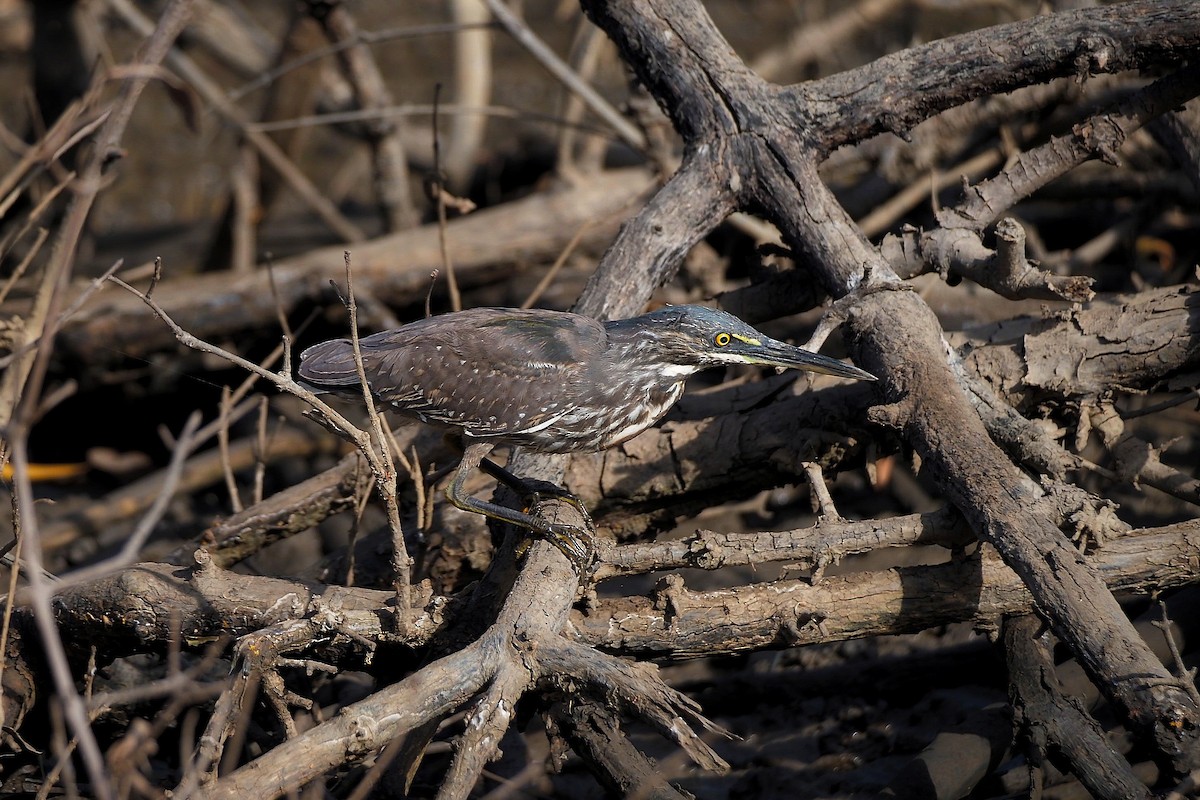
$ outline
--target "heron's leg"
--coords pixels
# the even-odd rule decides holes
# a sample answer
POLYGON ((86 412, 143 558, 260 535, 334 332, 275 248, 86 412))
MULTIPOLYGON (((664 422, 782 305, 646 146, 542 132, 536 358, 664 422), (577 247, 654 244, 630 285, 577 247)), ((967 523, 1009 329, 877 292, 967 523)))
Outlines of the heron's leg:
MULTIPOLYGON (((532 484, 521 480, 489 461, 490 466, 504 474, 506 479, 481 466, 493 446, 489 443, 474 443, 466 447, 462 458, 446 491, 447 499, 458 508, 479 514, 524 528, 554 545, 571 561, 578 573, 583 574, 590 560, 591 552, 588 542, 592 537, 590 532, 572 526, 549 522, 539 517, 475 498, 464 491, 465 483, 472 470, 480 467, 527 498, 532 484)), ((533 488, 532 494, 536 498, 539 488, 533 488)), ((584 514, 589 528, 592 524, 584 514)), ((572 498, 577 507, 580 501, 572 498)))
POLYGON ((509 488, 520 497, 527 507, 534 510, 546 499, 555 499, 570 503, 576 508, 590 525, 591 517, 581 500, 568 490, 545 481, 535 481, 517 476, 488 458, 483 458, 479 466, 484 472, 509 488))
POLYGON ((462 454, 460 464, 469 463, 463 475, 464 481, 472 468, 477 466, 488 475, 509 488, 528 505, 532 505, 529 500, 540 492, 543 494, 560 493, 568 496, 578 506, 578 499, 561 489, 547 482, 535 482, 520 478, 485 456, 492 447, 480 442, 467 446, 462 435, 447 433, 444 438, 445 442, 462 454), (469 447, 479 448, 483 455, 468 462, 466 452, 469 447))
MULTIPOLYGON (((568 490, 545 481, 525 479, 516 475, 489 458, 483 456, 478 465, 481 470, 513 491, 523 502, 527 509, 534 510, 547 499, 555 499, 567 502, 574 506, 590 525, 591 517, 586 507, 580 499, 568 490)), ((465 455, 464 442, 462 436, 452 436, 448 434, 445 440, 465 455)), ((483 442, 473 445, 483 448, 483 442)))

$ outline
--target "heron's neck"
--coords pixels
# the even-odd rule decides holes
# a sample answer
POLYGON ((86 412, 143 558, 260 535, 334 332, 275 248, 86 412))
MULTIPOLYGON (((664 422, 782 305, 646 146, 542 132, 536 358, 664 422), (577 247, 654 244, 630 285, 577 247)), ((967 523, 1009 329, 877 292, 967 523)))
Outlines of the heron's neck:
POLYGON ((660 343, 644 333, 610 330, 610 346, 607 354, 611 361, 610 367, 619 378, 635 378, 640 383, 657 382, 664 386, 681 382, 702 369, 701 365, 677 362, 664 352, 660 343))

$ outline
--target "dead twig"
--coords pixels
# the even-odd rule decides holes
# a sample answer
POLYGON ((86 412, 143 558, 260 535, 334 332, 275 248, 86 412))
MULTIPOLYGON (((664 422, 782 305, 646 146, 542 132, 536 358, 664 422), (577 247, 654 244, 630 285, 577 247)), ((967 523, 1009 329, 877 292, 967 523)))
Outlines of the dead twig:
MULTIPOLYGON (((145 294, 116 277, 110 279, 143 300, 162 321, 169 326, 181 344, 198 351, 218 356, 271 382, 278 388, 296 396, 310 405, 315 413, 312 417, 315 421, 332 429, 355 445, 367 460, 376 477, 395 537, 396 551, 393 560, 397 593, 402 599, 408 600, 411 561, 403 542, 403 535, 395 493, 395 468, 389 453, 388 440, 384 435, 362 368, 357 341, 356 312, 353 300, 349 253, 346 254, 349 301, 356 355, 369 412, 372 416, 375 434, 361 430, 323 401, 314 393, 296 382, 288 373, 276 373, 188 333, 172 320, 158 304, 145 294)), ((402 612, 409 606, 403 605, 398 611, 402 612)))
MULTIPOLYGON (((36 417, 53 341, 53 332, 42 336, 32 357, 8 372, 14 405, 0 408, 0 426, 6 426, 14 473, 14 495, 29 545, 25 550, 34 616, 56 690, 67 722, 79 744, 80 754, 97 799, 113 800, 114 788, 90 724, 88 713, 75 687, 65 649, 57 629, 51 601, 51 587, 44 574, 43 555, 28 472, 27 437, 36 417)), ((81 169, 76 192, 67 211, 56 242, 55 255, 45 271, 42 294, 42 331, 57 321, 83 227, 103 184, 103 173, 122 136, 149 77, 136 73, 124 84, 99 130, 93 155, 81 169)), ((139 65, 158 65, 182 30, 190 14, 191 0, 174 0, 165 11, 140 52, 139 65)))
MULTIPOLYGON (((226 122, 238 130, 244 137, 280 175, 306 204, 324 220, 329 227, 346 241, 357 241, 366 237, 360 228, 345 217, 321 191, 317 189, 276 144, 262 132, 251 127, 242 111, 230 102, 219 85, 205 74, 192 59, 180 51, 174 50, 167 54, 168 63, 226 122)), ((111 7, 125 23, 138 32, 145 33, 153 24, 128 0, 107 0, 111 7)))
POLYGON ((227 385, 222 387, 222 392, 219 407, 218 445, 221 457, 226 487, 229 497, 231 507, 234 513, 240 512, 243 507, 237 485, 229 459, 229 413, 231 405, 231 391, 227 385))
POLYGON ((545 68, 571 91, 581 98, 587 106, 613 129, 621 139, 636 151, 644 150, 647 143, 641 130, 618 112, 586 82, 584 81, 539 38, 528 27, 502 0, 485 0, 489 9, 501 26, 545 68))
POLYGON ((375 473, 377 487, 385 506, 392 535, 393 553, 392 558, 393 578, 398 604, 396 620, 401 624, 406 620, 411 600, 411 567, 413 562, 408 552, 398 505, 396 471, 391 453, 390 440, 377 408, 374 396, 367 378, 361 351, 350 252, 345 253, 346 303, 350 318, 351 340, 355 365, 374 437, 373 458, 367 457, 375 473))
POLYGON ((450 255, 446 228, 447 224, 446 205, 447 193, 444 187, 441 169, 440 142, 438 127, 439 116, 437 112, 440 96, 441 85, 437 84, 434 90, 434 112, 431 119, 433 156, 434 160, 433 171, 430 177, 430 190, 437 212, 437 224, 439 248, 441 259, 441 269, 445 270, 452 312, 462 311, 461 295, 450 255))
POLYGON ((109 558, 75 571, 60 579, 55 585, 56 591, 67 587, 96 579, 100 576, 114 572, 134 562, 148 538, 161 519, 174 496, 188 457, 194 449, 201 416, 198 410, 190 415, 175 444, 171 460, 164 475, 159 492, 153 503, 142 517, 117 554, 109 558))
MULTIPOLYGON (((317 2, 310 0, 308 10, 320 23, 331 42, 347 42, 348 46, 338 49, 338 57, 360 108, 368 111, 393 106, 393 101, 379 68, 369 50, 361 41, 357 24, 344 3, 317 2)), ((418 220, 418 213, 410 193, 407 161, 401 137, 401 124, 394 119, 378 118, 365 129, 373 154, 375 188, 384 219, 385 229, 390 232, 412 227, 418 220)))
MULTIPOLYGON (((492 64, 492 29, 490 13, 482 0, 451 0, 451 12, 459 27, 454 34, 454 83, 458 104, 467 107, 486 107, 490 101, 493 75, 492 64)), ((486 129, 487 116, 477 115, 455 115, 452 119, 450 135, 443 167, 449 183, 454 192, 461 193, 466 189, 476 166, 476 162, 486 129)))

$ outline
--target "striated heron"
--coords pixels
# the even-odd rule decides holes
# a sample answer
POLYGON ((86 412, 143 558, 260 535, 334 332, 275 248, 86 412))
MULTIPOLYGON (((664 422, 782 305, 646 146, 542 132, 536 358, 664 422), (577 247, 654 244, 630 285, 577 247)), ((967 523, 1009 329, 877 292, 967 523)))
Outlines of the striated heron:
MULTIPOLYGON (((371 394, 398 412, 461 433, 465 452, 445 495, 458 508, 523 527, 551 541, 578 566, 588 558, 577 529, 469 496, 462 490, 469 473, 479 466, 526 498, 538 496, 529 485, 484 458, 495 445, 518 445, 549 453, 604 450, 631 438, 657 422, 681 396, 687 378, 700 370, 721 365, 745 364, 792 368, 862 380, 876 380, 870 373, 768 337, 725 312, 701 306, 671 306, 633 318, 603 323, 577 314, 544 310, 478 308, 437 316, 361 338, 360 349, 371 394)), ((311 346, 300 355, 299 378, 316 390, 361 393, 350 339, 338 339, 311 346)))

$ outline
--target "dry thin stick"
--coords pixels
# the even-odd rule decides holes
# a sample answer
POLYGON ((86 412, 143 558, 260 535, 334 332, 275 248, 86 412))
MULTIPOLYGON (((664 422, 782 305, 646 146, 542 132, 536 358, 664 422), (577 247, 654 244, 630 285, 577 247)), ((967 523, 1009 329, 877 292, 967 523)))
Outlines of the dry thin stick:
POLYGON ((373 468, 380 467, 376 472, 377 487, 384 502, 393 538, 393 580, 398 602, 396 619, 400 625, 405 625, 411 602, 410 570, 413 562, 407 551, 396 493, 397 487, 395 466, 391 456, 391 448, 367 378, 362 358, 357 320, 357 309, 354 293, 351 255, 348 250, 344 255, 347 287, 347 306, 350 317, 351 339, 355 364, 379 457, 371 463, 373 468))
POLYGON ((1192 388, 1177 396, 1147 407, 1124 412, 1121 418, 1128 420, 1166 410, 1193 400, 1200 400, 1200 388, 1192 388))
POLYGON ((375 297, 371 292, 359 289, 357 300, 359 310, 365 315, 369 326, 382 330, 391 329, 401 327, 402 323, 387 305, 375 297))
MULTIPOLYGON (((84 125, 78 130, 54 152, 51 160, 56 161, 84 138, 100 127, 107 120, 107 111, 96 119, 84 125)), ((126 79, 138 76, 134 74, 136 69, 130 69, 129 67, 115 66, 108 78, 126 79)), ((150 68, 145 75, 162 79, 170 83, 170 75, 156 68, 150 68)))
MULTIPOLYGON (((14 490, 30 545, 27 554, 33 611, 41 642, 66 719, 79 741, 79 750, 95 795, 100 800, 111 800, 115 797, 110 777, 81 697, 76 690, 65 650, 55 623, 49 583, 43 574, 44 565, 31 485, 28 476, 28 434, 34 420, 49 363, 53 335, 48 326, 56 323, 76 253, 78 242, 96 198, 103 187, 104 166, 112 154, 119 152, 119 143, 147 80, 138 76, 124 83, 96 137, 95 151, 81 171, 76 192, 64 217, 51 263, 47 267, 44 279, 50 291, 43 318, 43 334, 32 360, 9 372, 23 373, 12 381, 20 395, 14 414, 4 413, 15 474, 14 490)), ((191 0, 175 0, 166 8, 140 53, 140 64, 157 64, 162 60, 190 16, 191 0)))
POLYGON ((609 215, 596 219, 589 220, 579 227, 575 235, 568 241, 551 267, 531 292, 520 308, 532 308, 544 292, 548 289, 580 242, 587 232, 597 225, 603 224, 616 217, 623 217, 642 197, 633 197, 624 205, 609 215))
MULTIPOLYGON (((211 673, 217 658, 214 653, 208 652, 197 662, 184 671, 177 665, 170 669, 167 677, 144 684, 138 684, 101 693, 89 698, 89 706, 93 713, 102 713, 114 708, 142 703, 161 698, 170 698, 191 694, 191 699, 204 700, 219 694, 218 683, 211 683, 206 686, 199 684, 201 680, 211 673)), ((178 636, 170 645, 177 652, 178 636)), ((215 643, 223 649, 225 642, 215 643)))
POLYGON ((452 262, 450 258, 446 230, 447 222, 444 185, 442 177, 440 157, 440 146, 438 128, 438 109, 441 85, 437 84, 434 90, 434 112, 432 116, 432 145, 434 161, 433 167, 432 188, 437 211, 439 244, 443 268, 446 274, 452 312, 462 311, 462 301, 452 262))
POLYGON ((586 233, 597 222, 593 220, 584 223, 563 249, 550 268, 530 293, 519 308, 525 309, 532 308, 542 295, 550 286, 586 233))
MULTIPOLYGON (((27 431, 18 429, 10 444, 14 472, 13 489, 17 506, 21 513, 23 531, 31 543, 27 553, 28 566, 27 573, 30 584, 34 619, 57 694, 68 723, 71 727, 96 797, 102 800, 114 800, 113 788, 83 700, 75 688, 74 679, 56 623, 51 599, 52 589, 43 572, 44 566, 40 547, 37 540, 38 534, 32 487, 28 477, 27 431)), ((62 763, 71 760, 64 756, 62 763)))
POLYGON ((376 31, 356 30, 352 37, 321 48, 314 49, 263 73, 253 80, 226 94, 231 102, 237 102, 247 95, 264 87, 286 74, 323 58, 359 44, 375 44, 397 39, 422 37, 430 35, 452 33, 463 29, 496 27, 495 23, 489 21, 485 23, 473 24, 447 23, 390 28, 376 31))
MULTIPOLYGON (((0 290, 0 304, 4 301, 9 293, 26 271, 40 250, 49 235, 48 229, 41 228, 29 250, 13 271, 8 280, 0 290)), ((5 254, 0 251, 0 258, 5 254)))
MULTIPOLYGON (((410 446, 411 458, 404 458, 402 454, 398 453, 406 465, 411 465, 410 473, 413 477, 416 496, 418 523, 418 535, 423 535, 424 531, 431 529, 434 523, 433 515, 434 509, 434 494, 427 491, 427 485, 416 445, 410 446)), ((393 443, 399 447, 393 436, 393 443)))
POLYGON ((251 373, 258 378, 264 378, 279 389, 295 396, 309 404, 329 422, 346 434, 356 445, 360 444, 359 436, 366 435, 316 395, 291 379, 288 373, 280 374, 192 335, 181 327, 170 317, 160 305, 145 293, 114 275, 107 279, 123 288, 146 303, 153 313, 167 325, 180 343, 191 349, 219 357, 251 373))
MULTIPOLYGON (((486 106, 491 96, 493 71, 492 66, 492 31, 484 24, 490 22, 490 15, 482 0, 450 0, 451 14, 461 27, 453 33, 454 49, 454 85, 457 98, 463 106, 486 106)), ((483 142, 487 119, 486 115, 455 115, 452 119, 444 170, 454 191, 461 192, 467 185, 473 172, 478 152, 483 142)))
POLYGON ((266 467, 266 454, 268 449, 267 430, 267 420, 269 405, 267 397, 261 395, 259 405, 259 414, 256 434, 257 438, 257 461, 255 469, 253 493, 253 504, 262 503, 264 492, 264 483, 266 467))
MULTIPOLYGON (((591 80, 594 76, 601 57, 607 47, 611 47, 606 36, 585 17, 581 15, 569 56, 571 66, 584 80, 591 80)), ((556 170, 562 177, 583 176, 576 159, 575 146, 578 132, 572 125, 563 125, 558 131, 556 151, 556 170)), ((586 109, 578 95, 566 91, 562 111, 563 119, 576 124, 581 121, 586 109)), ((586 165, 592 169, 600 168, 601 152, 592 152, 592 162, 586 165)), ((587 152, 582 146, 581 151, 587 152)))
POLYGON ((360 493, 356 492, 354 499, 355 503, 345 548, 346 554, 346 567, 343 579, 345 585, 349 587, 354 586, 355 582, 357 555, 356 547, 363 515, 370 498, 370 487, 369 485, 360 493))
MULTIPOLYGON (((221 87, 204 73, 188 56, 176 49, 168 54, 167 59, 172 68, 211 105, 224 121, 238 130, 245 138, 280 175, 306 204, 335 232, 347 241, 357 241, 365 238, 361 229, 345 217, 327 197, 310 181, 269 137, 249 125, 242 111, 227 99, 221 87)), ((143 33, 153 24, 128 0, 108 0, 109 5, 127 25, 143 33)))
POLYGON ((519 43, 557 79, 584 101, 592 111, 612 127, 625 142, 636 151, 641 152, 646 148, 647 142, 641 130, 622 115, 593 88, 583 80, 540 39, 528 27, 511 9, 500 0, 485 0, 496 19, 515 40, 519 43))
POLYGON ((1162 620, 1152 621, 1153 625, 1161 630, 1172 658, 1173 665, 1179 677, 1180 684, 1184 691, 1200 706, 1200 695, 1195 682, 1197 668, 1187 668, 1183 660, 1179 646, 1172 629, 1172 625, 1166 603, 1160 598, 1158 602, 1162 620))
MULTIPOLYGON (((148 476, 129 486, 116 491, 106 502, 91 505, 83 517, 83 524, 98 526, 107 525, 115 519, 125 516, 119 509, 105 510, 112 506, 128 509, 131 505, 136 510, 143 507, 149 508, 161 494, 163 484, 170 472, 170 465, 154 475, 148 476), (145 488, 145 485, 153 485, 153 489, 145 488)), ((43 528, 40 539, 43 550, 55 549, 64 545, 78 535, 81 526, 70 522, 61 523, 43 528)), ((258 378, 252 374, 233 394, 234 401, 240 404, 233 407, 228 416, 231 421, 238 420, 255 407, 253 402, 240 403, 241 399, 258 378)), ((192 450, 218 433, 222 423, 218 418, 199 430, 193 438, 192 450)), ((267 358, 269 363, 278 357, 278 350, 267 358)))
MULTIPOLYGON (((0 428, 18 427, 17 420, 32 425, 48 366, 50 337, 42 335, 59 320, 65 287, 73 265, 74 249, 78 241, 95 193, 85 194, 81 188, 71 204, 58 234, 52 256, 42 275, 29 316, 19 333, 21 339, 10 355, 0 361, 1 366, 16 362, 0 376, 0 428)), ((86 174, 97 192, 101 177, 101 166, 94 159, 86 174)), ((0 458, 5 450, 6 442, 0 441, 0 458)), ((16 438, 9 429, 9 436, 16 438)))
POLYGON ((1083 163, 1098 157, 1114 163, 1116 149, 1134 132, 1156 117, 1193 98, 1200 67, 1191 64, 1163 77, 1107 108, 1073 126, 1071 133, 1057 136, 1020 154, 997 175, 971 187, 959 204, 938 216, 938 222, 946 227, 963 228, 978 232, 1002 217, 1018 201, 1083 163))
MULTIPOLYGON (((237 695, 228 686, 218 701, 228 696, 229 700, 224 719, 214 713, 206 733, 217 727, 212 723, 220 721, 221 737, 211 737, 216 744, 215 757, 204 766, 202 771, 215 770, 222 772, 231 771, 237 767, 258 695, 261 682, 261 673, 253 672, 244 678, 245 690, 237 695)), ((187 796, 186 792, 175 792, 187 796)))
MULTIPOLYGON (((409 173, 401 135, 401 125, 394 120, 382 118, 362 129, 372 149, 376 197, 382 209, 385 229, 390 232, 413 227, 419 215, 409 192, 409 173)), ((378 65, 367 46, 356 40, 359 28, 345 3, 330 3, 307 0, 308 12, 317 20, 331 41, 351 40, 352 44, 339 52, 338 59, 358 106, 363 109, 388 108, 394 103, 378 65)))
POLYGON ((295 338, 290 326, 277 285, 274 273, 274 262, 269 255, 264 262, 267 273, 268 281, 274 302, 278 322, 286 342, 293 342, 295 338))
POLYGON ((70 305, 52 323, 45 327, 39 336, 28 341, 0 359, 0 369, 5 368, 16 359, 24 355, 39 344, 47 335, 54 336, 82 307, 91 296, 102 287, 109 277, 115 274, 124 264, 123 259, 118 259, 104 273, 93 280, 85 287, 70 305))
POLYGON ((127 538, 120 551, 111 557, 62 577, 55 585, 55 591, 61 591, 69 587, 95 579, 116 571, 134 562, 149 536, 157 526, 174 496, 188 458, 195 449, 201 414, 197 411, 190 415, 175 444, 162 486, 154 502, 141 519, 131 535, 127 538))
POLYGON ((432 317, 432 296, 440 270, 435 268, 430 273, 430 282, 424 300, 424 315, 426 319, 432 317))
POLYGON ((54 765, 47 773, 39 790, 35 796, 35 800, 47 800, 50 793, 65 774, 66 778, 64 782, 64 791, 69 791, 75 787, 74 772, 71 757, 78 745, 78 737, 72 737, 69 741, 63 742, 62 717, 61 709, 56 709, 57 713, 53 714, 54 728, 54 736, 53 743, 58 757, 54 765))
POLYGON ((258 159, 252 147, 242 142, 237 153, 238 164, 231 177, 233 212, 231 223, 231 271, 235 274, 243 274, 251 271, 255 266, 256 236, 256 223, 260 204, 258 159))
MULTIPOLYGON (((814 510, 818 510, 822 516, 822 522, 838 523, 844 521, 835 506, 824 478, 821 466, 813 462, 803 462, 803 468, 809 483, 813 500, 814 510)), ((831 553, 822 548, 815 553, 811 567, 810 581, 814 586, 822 580, 825 570, 833 560, 831 553)))
MULTIPOLYGON (((0 212, 6 212, 19 194, 22 180, 28 180, 27 175, 40 161, 48 165, 55 159, 54 153, 60 151, 62 142, 76 137, 71 129, 77 122, 82 112, 96 102, 102 85, 100 81, 93 81, 87 92, 68 107, 54 124, 36 144, 26 149, 19 162, 7 171, 0 179, 0 212)), ((81 129, 90 134, 97 126, 107 122, 110 111, 99 113, 96 118, 82 125, 81 129)))
POLYGON ((1079 467, 1090 471, 1108 480, 1115 481, 1119 481, 1122 477, 1114 471, 1097 464, 1081 456, 1074 456, 1079 467))
MULTIPOLYGON (((366 122, 393 117, 428 116, 434 113, 433 104, 405 103, 378 109, 341 111, 311 114, 293 118, 247 123, 247 129, 265 133, 298 128, 366 122)), ((538 121, 601 136, 608 140, 613 138, 610 130, 587 122, 567 120, 560 116, 536 110, 506 105, 469 105, 445 103, 439 106, 438 113, 444 115, 457 115, 486 116, 525 121, 538 121)))
POLYGON ((837 299, 827 306, 809 338, 801 347, 813 353, 818 353, 830 335, 847 320, 852 309, 862 299, 862 295, 872 290, 865 289, 860 292, 851 293, 837 299))
POLYGON ((147 297, 151 297, 162 278, 162 261, 161 256, 156 256, 153 262, 153 267, 150 278, 150 282, 145 292, 147 297))
POLYGON ((419 541, 423 541, 425 532, 432 523, 431 519, 427 525, 423 512, 425 507, 425 487, 419 458, 415 446, 412 447, 412 459, 407 457, 391 429, 387 427, 386 431, 389 437, 392 452, 394 456, 406 470, 414 487, 416 497, 417 519, 417 529, 416 534, 419 541))
MULTIPOLYGON (((400 736, 389 742, 377 756, 350 794, 346 796, 346 800, 366 800, 373 796, 373 791, 395 761, 400 756, 405 752, 407 736, 400 736)), ((411 786, 411 775, 406 782, 406 796, 411 786)))
POLYGON ((222 392, 219 407, 218 447, 220 451, 225 484, 230 498, 230 502, 233 513, 237 513, 243 510, 242 503, 229 459, 229 412, 231 405, 231 391, 227 385, 222 387, 222 392))
MULTIPOLYGON (((400 602, 396 614, 401 615, 408 611, 411 592, 410 581, 411 560, 405 547, 395 492, 395 467, 391 460, 389 448, 365 378, 358 339, 349 254, 347 251, 348 306, 351 312, 353 344, 356 362, 371 418, 376 431, 375 438, 355 426, 316 395, 293 380, 289 373, 278 374, 190 334, 181 327, 154 301, 145 294, 114 276, 109 279, 142 299, 171 330, 180 343, 197 351, 216 355, 271 382, 277 387, 304 400, 317 412, 315 420, 349 439, 368 461, 376 478, 386 508, 396 547, 393 554, 396 590, 400 602)), ((400 625, 406 624, 406 616, 398 616, 400 625)))
POLYGON ((812 21, 808 24, 796 26, 793 32, 784 43, 766 48, 749 63, 750 68, 767 80, 777 81, 786 71, 796 72, 809 65, 834 57, 840 58, 842 53, 853 47, 853 38, 863 30, 871 30, 881 25, 888 16, 909 5, 910 0, 862 0, 853 4, 836 4, 830 7, 831 12, 827 18, 812 21))
MULTIPOLYGON (((7 666, 7 648, 10 631, 11 617, 15 603, 7 602, 7 598, 12 598, 15 594, 21 569, 21 558, 22 538, 19 525, 20 520, 14 505, 12 516, 15 538, 15 545, 12 552, 8 590, 5 597, 2 626, 0 626, 0 685, 3 685, 2 680, 4 671, 7 666)), ((3 707, 0 705, 0 726, 5 725, 8 721, 3 719, 3 707)), ((15 505, 15 495, 13 501, 15 505)))
MULTIPOLYGON (((50 205, 75 178, 77 173, 70 171, 61 180, 46 193, 29 213, 21 226, 10 231, 0 242, 0 257, 7 255, 9 249, 24 237, 50 205)), ((0 303, 4 300, 13 285, 24 271, 23 267, 15 270, 4 290, 0 292, 0 303)), ((0 210, 0 217, 6 216, 7 210, 0 210)), ((31 249, 36 252, 38 244, 31 249)), ((27 254, 26 261, 31 257, 27 254)))
POLYGON ((839 522, 843 520, 836 508, 824 479, 822 468, 819 464, 812 462, 804 462, 803 467, 812 492, 816 508, 828 522, 839 522))
POLYGON ((885 232, 900 218, 929 196, 931 185, 936 192, 960 183, 964 176, 973 178, 1003 163, 1004 155, 1000 147, 989 149, 943 171, 932 170, 929 175, 930 184, 917 180, 878 206, 858 221, 858 226, 866 237, 873 237, 885 232))
MULTIPOLYGON (((1144 208, 1139 207, 1115 218, 1115 222, 1093 237, 1075 247, 1058 250, 1046 254, 1047 266, 1074 274, 1093 270, 1119 248, 1132 248, 1146 228, 1147 222, 1144 208)), ((1138 291, 1147 288, 1141 274, 1135 271, 1130 274, 1131 285, 1138 291)))

